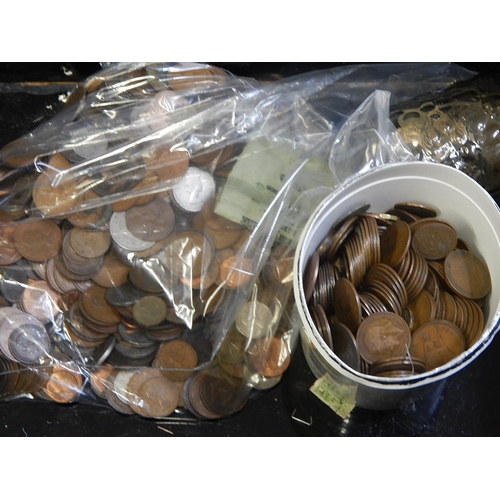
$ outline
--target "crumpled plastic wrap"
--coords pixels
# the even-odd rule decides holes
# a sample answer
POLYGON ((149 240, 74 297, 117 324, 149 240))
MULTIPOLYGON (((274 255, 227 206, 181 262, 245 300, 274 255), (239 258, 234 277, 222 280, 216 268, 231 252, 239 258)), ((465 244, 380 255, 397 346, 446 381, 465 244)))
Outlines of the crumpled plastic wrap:
POLYGON ((289 366, 298 340, 299 325, 292 294, 293 261, 297 239, 311 212, 332 189, 365 169, 385 163, 414 159, 416 154, 389 118, 390 108, 424 93, 432 93, 473 77, 472 73, 454 64, 392 64, 358 65, 322 70, 273 82, 242 78, 209 64, 179 63, 121 63, 108 66, 82 83, 71 97, 65 111, 0 150, 0 396, 5 399, 27 397, 65 403, 77 401, 111 406, 119 412, 150 418, 222 418, 241 411, 254 394, 277 385, 289 366))

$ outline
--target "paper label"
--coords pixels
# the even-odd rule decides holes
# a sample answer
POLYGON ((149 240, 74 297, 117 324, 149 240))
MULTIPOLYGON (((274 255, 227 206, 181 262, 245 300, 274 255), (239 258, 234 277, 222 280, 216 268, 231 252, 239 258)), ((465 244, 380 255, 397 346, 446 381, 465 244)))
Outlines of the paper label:
POLYGON ((334 411, 343 419, 344 419, 348 416, 355 406, 356 385, 353 384, 349 385, 338 383, 329 375, 325 374, 314 383, 310 390, 314 394, 334 411))

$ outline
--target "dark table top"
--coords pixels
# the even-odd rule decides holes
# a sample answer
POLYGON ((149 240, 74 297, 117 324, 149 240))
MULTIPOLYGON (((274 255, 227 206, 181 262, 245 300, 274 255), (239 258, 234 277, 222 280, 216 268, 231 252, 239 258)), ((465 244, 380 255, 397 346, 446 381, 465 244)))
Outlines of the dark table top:
MULTIPOLYGON (((145 437, 250 436, 277 437, 312 436, 496 436, 500 434, 500 404, 497 399, 500 382, 500 340, 497 336, 486 350, 469 365, 434 388, 427 396, 401 409, 376 412, 355 407, 347 418, 342 419, 309 390, 315 379, 307 365, 299 343, 289 368, 278 385, 266 391, 254 391, 247 405, 239 413, 218 421, 201 421, 193 419, 172 417, 160 420, 147 419, 134 415, 123 415, 98 401, 84 401, 67 405, 23 399, 0 402, 0 436, 141 436, 145 437)), ((0 81, 4 86, 0 96, 0 129, 2 145, 14 139, 57 112, 59 106, 49 88, 57 92, 71 87, 78 81, 99 69, 98 63, 66 63, 32 64, 5 63, 0 66, 0 81), (30 91, 26 92, 22 82, 31 82, 30 91), (45 82, 45 86, 37 85, 32 82, 45 82)), ((309 70, 311 65, 270 63, 270 67, 258 68, 270 73, 277 69, 286 75, 309 70)), ((494 64, 461 63, 471 69, 490 73, 497 70, 494 64)), ((240 63, 240 73, 256 71, 249 63, 240 63)))

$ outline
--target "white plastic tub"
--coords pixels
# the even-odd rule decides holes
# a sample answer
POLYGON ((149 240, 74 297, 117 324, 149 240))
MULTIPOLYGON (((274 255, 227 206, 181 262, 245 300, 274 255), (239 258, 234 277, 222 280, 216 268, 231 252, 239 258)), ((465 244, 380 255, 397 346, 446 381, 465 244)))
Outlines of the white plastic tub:
POLYGON ((301 319, 301 342, 309 367, 318 379, 327 373, 339 384, 351 386, 355 394, 355 405, 370 409, 387 409, 401 406, 419 398, 448 377, 462 369, 483 352, 491 342, 500 326, 500 212, 498 206, 486 190, 464 173, 454 168, 433 163, 415 162, 383 166, 360 175, 328 196, 311 216, 300 237, 294 263, 294 292, 301 319), (401 378, 382 378, 363 374, 352 369, 328 349, 314 325, 305 300, 303 288, 303 272, 310 256, 327 235, 333 223, 365 202, 370 203, 369 211, 382 212, 403 201, 419 202, 438 209, 438 216, 450 222, 456 229, 459 237, 466 241, 474 252, 485 260, 492 278, 492 289, 486 301, 484 331, 479 340, 461 355, 444 365, 422 374, 401 378))

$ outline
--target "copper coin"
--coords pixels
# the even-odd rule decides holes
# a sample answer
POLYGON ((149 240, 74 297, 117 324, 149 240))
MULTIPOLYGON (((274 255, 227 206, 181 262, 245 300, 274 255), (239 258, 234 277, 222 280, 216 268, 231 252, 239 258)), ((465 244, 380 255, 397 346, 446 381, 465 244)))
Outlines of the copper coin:
POLYGON ((411 355, 419 358, 423 360, 428 370, 431 370, 447 363, 463 352, 465 348, 465 341, 462 333, 456 325, 444 320, 435 320, 424 325, 414 332, 412 339, 410 350, 411 355))
POLYGON ((70 233, 69 242, 76 253, 85 258, 95 258, 103 256, 107 252, 110 247, 111 241, 111 237, 109 231, 91 230, 87 229, 73 228, 70 233))
POLYGON ((380 238, 381 262, 394 268, 401 264, 410 247, 411 241, 411 230, 409 224, 401 220, 395 222, 384 231, 380 238))
POLYGON ((70 178, 57 179, 57 183, 53 175, 42 173, 38 177, 33 186, 32 197, 37 209, 45 216, 60 216, 72 210, 76 205, 78 198, 78 190, 76 181, 70 178))
POLYGON ((361 322, 362 318, 361 306, 358 293, 353 284, 347 278, 340 278, 335 284, 333 291, 333 300, 335 313, 339 321, 347 326, 351 331, 356 332, 357 329, 361 322))
POLYGON ((330 325, 331 334, 333 346, 333 351, 342 361, 355 370, 360 370, 360 359, 355 336, 347 326, 334 320, 330 325))
POLYGON ((411 339, 411 333, 409 327, 402 317, 392 312, 379 312, 371 315, 364 319, 360 325, 357 332, 356 337, 359 353, 369 364, 389 358, 405 355, 410 345, 411 339))
POLYGON ((412 246, 414 250, 428 260, 439 260, 444 258, 452 251, 456 248, 458 238, 455 230, 449 225, 438 220, 435 220, 419 226, 413 231, 412 246))
POLYGON ((394 205, 394 209, 403 210, 424 218, 429 217, 437 217, 437 210, 432 207, 418 203, 414 202, 399 202, 394 205))
POLYGON ((41 262, 46 261, 56 256, 62 245, 62 235, 61 230, 57 224, 53 221, 48 219, 37 219, 33 218, 24 220, 18 223, 14 233, 14 243, 18 252, 27 259, 36 262, 41 262))
POLYGON ((200 371, 200 372, 195 373, 185 382, 183 394, 186 407, 192 414, 199 418, 209 420, 221 418, 223 415, 215 412, 208 408, 204 403, 201 397, 201 389, 204 380, 208 375, 204 372, 200 371))
POLYGON ((147 169, 156 174, 160 183, 164 183, 179 179, 185 174, 189 166, 189 155, 187 151, 183 150, 175 150, 171 151, 169 147, 159 147, 149 156, 145 158, 145 164, 147 169))
POLYGON ((284 373, 287 369, 290 363, 291 357, 291 353, 287 344, 283 339, 276 336, 270 339, 265 337, 257 340, 249 349, 248 353, 251 363, 255 369, 257 371, 266 377, 275 377, 284 373))
POLYGON ((102 265, 98 271, 93 275, 92 280, 99 285, 107 288, 123 286, 127 282, 128 274, 131 267, 123 263, 111 255, 107 254, 104 257, 102 265))
POLYGON ((196 351, 191 344, 181 339, 177 339, 166 342, 161 342, 153 364, 156 368, 160 368, 163 375, 173 381, 184 381, 191 375, 198 364, 198 356, 196 351))
POLYGON ((81 393, 83 386, 83 379, 77 367, 71 363, 62 363, 52 366, 49 378, 42 390, 51 400, 60 403, 69 403, 75 401, 81 393))
POLYGON ((107 289, 98 285, 94 285, 82 293, 80 301, 82 312, 85 312, 90 318, 94 319, 97 323, 101 323, 105 325, 116 324, 120 321, 120 318, 116 311, 106 300, 106 293, 107 289))
POLYGON ((133 316, 138 325, 148 327, 155 326, 163 322, 165 319, 167 311, 167 306, 165 302, 162 298, 152 295, 144 296, 136 302, 133 307, 133 316))
POLYGON ((221 263, 219 276, 225 287, 229 289, 235 289, 245 285, 253 278, 253 267, 251 262, 248 258, 235 255, 227 258, 221 263))
POLYGON ((488 267, 482 260, 473 253, 463 250, 455 250, 447 255, 444 262, 444 273, 446 281, 450 288, 457 294, 470 299, 480 299, 486 296, 491 290, 491 279, 488 267))
POLYGON ((146 204, 133 207, 127 210, 125 217, 128 230, 137 238, 143 241, 159 241, 164 239, 172 233, 175 225, 175 214, 170 204, 163 199, 158 197, 146 204))
POLYGON ((303 278, 304 288, 304 293, 306 302, 310 302, 309 301, 313 293, 315 284, 318 276, 319 267, 319 263, 320 259, 318 251, 314 251, 309 259, 305 269, 303 278))
POLYGON ((0 223, 0 265, 5 266, 11 265, 21 259, 22 257, 20 253, 17 250, 14 243, 14 235, 16 228, 16 223, 12 222, 7 222, 3 223, 0 223))
POLYGON ((81 228, 90 228, 99 222, 104 212, 104 208, 101 202, 101 197, 97 195, 94 191, 88 190, 78 197, 77 204, 76 206, 80 208, 80 210, 69 214, 67 219, 73 226, 81 228))
POLYGON ((413 313, 414 322, 412 331, 414 331, 424 324, 435 319, 436 311, 436 304, 433 298, 429 292, 423 289, 418 296, 407 304, 408 309, 413 313))

